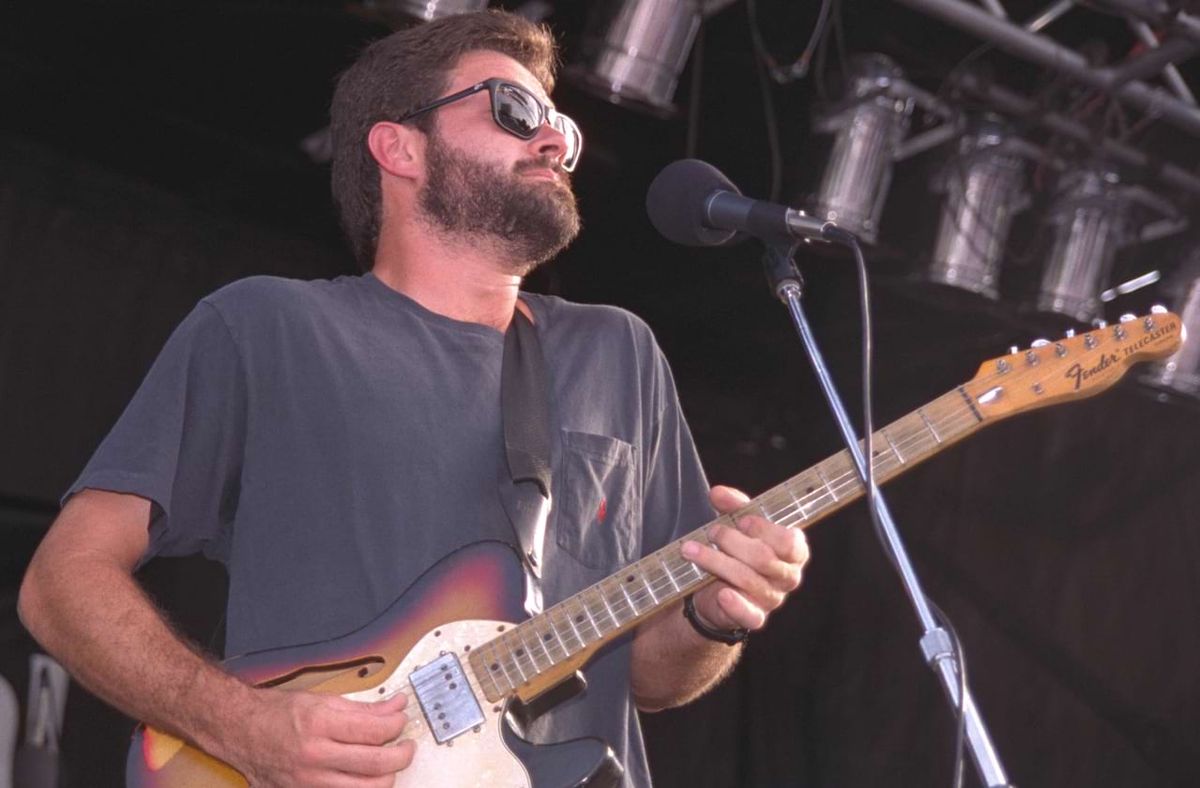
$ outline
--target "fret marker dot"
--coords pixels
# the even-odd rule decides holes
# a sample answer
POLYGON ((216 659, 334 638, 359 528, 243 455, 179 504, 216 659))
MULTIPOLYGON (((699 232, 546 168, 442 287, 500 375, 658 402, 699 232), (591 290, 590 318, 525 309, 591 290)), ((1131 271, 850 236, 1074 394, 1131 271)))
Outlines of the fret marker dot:
POLYGON ((515 655, 519 657, 524 655, 524 650, 522 649, 518 649, 515 651, 515 655))
POLYGON ((491 664, 490 669, 493 671, 498 671, 500 667, 499 663, 495 662, 491 664))
POLYGON ((626 582, 632 583, 634 580, 634 576, 629 574, 626 578, 626 582))

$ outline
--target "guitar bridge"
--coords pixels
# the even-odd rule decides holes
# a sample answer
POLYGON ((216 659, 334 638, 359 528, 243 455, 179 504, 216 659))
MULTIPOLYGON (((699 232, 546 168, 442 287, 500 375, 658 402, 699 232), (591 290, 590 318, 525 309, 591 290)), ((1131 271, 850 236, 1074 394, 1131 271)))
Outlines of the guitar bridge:
POLYGON ((443 744, 485 722, 483 712, 470 687, 457 656, 452 653, 446 653, 429 663, 413 671, 409 676, 409 680, 437 744, 443 744))

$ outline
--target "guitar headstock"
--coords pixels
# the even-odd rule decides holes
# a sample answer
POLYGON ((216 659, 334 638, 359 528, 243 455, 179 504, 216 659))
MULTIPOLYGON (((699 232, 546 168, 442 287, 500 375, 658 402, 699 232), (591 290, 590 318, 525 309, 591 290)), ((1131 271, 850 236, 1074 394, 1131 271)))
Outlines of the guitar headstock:
POLYGON ((963 387, 981 418, 998 418, 1053 404, 1095 395, 1115 384, 1133 364, 1167 356, 1177 351, 1186 335, 1185 325, 1179 317, 1161 307, 1156 307, 1146 316, 1124 315, 1119 323, 1078 335, 1069 335, 1055 342, 1040 340, 1027 350, 1011 353, 985 362, 972 380, 963 387))

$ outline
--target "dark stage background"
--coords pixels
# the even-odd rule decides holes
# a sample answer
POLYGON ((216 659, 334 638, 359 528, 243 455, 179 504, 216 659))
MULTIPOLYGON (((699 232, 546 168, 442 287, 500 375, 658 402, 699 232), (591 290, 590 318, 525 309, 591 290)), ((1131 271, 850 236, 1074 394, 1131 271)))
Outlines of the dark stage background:
MULTIPOLYGON (((327 200, 327 169, 301 152, 300 140, 324 126, 332 78, 362 44, 387 30, 370 16, 335 2, 8 3, 0 11, 0 669, 24 701, 32 643, 15 620, 20 575, 65 488, 118 415, 171 329, 201 296, 251 273, 325 278, 355 271, 327 200)), ((931 594, 952 617, 968 649, 971 683, 1013 781, 1023 787, 1200 785, 1200 541, 1195 526, 1200 413, 1188 402, 1159 402, 1130 376, 1105 396, 1009 420, 940 455, 888 487, 891 503, 931 594)), ((650 322, 672 362, 687 412, 711 479, 759 492, 838 450, 837 437, 784 313, 766 290, 752 243, 718 250, 684 250, 659 239, 643 215, 645 187, 661 167, 689 150, 723 168, 747 193, 766 196, 771 179, 762 101, 744 6, 738 2, 705 25, 702 49, 680 81, 680 116, 662 121, 603 103, 565 82, 555 94, 560 108, 579 119, 588 143, 576 181, 587 227, 578 243, 530 280, 530 289, 627 307, 650 322)), ((951 783, 953 724, 934 679, 918 657, 916 624, 859 503, 808 531, 814 555, 804 586, 752 641, 738 671, 694 706, 644 718, 656 777, 660 786, 925 786, 951 783)), ((935 154, 902 163, 885 214, 882 245, 870 257, 875 296, 877 424, 898 417, 973 376, 980 362, 1069 324, 1014 308, 1034 275, 1042 193, 1017 226, 1015 255, 999 306, 917 285, 910 278, 929 253, 938 204, 925 188, 935 154)), ((885 50, 930 91, 977 42, 890 3, 845 0, 841 28, 847 50, 885 50)), ((858 413, 859 330, 853 268, 843 256, 802 256, 812 320, 854 413, 858 413)), ((73 685, 63 731, 63 786, 118 785, 130 723, 73 685)), ((220 647, 221 570, 200 561, 160 559, 143 572, 151 591, 200 642, 220 647)), ((797 201, 825 165, 821 148, 807 130, 818 79, 769 88, 780 127, 782 198, 797 201)), ((803 48, 819 3, 763 2, 757 8, 768 46, 783 60, 803 48)), ((1194 140, 1151 123, 1142 143, 1189 165, 1196 160, 1194 140)), ((1054 80, 1012 60, 989 53, 980 59, 1026 93, 1054 80)), ((1124 254, 1118 271, 1170 270, 1175 246, 1164 243, 1124 254)), ((584 23, 586 4, 559 2, 550 19, 571 55, 584 23)), ((1115 44, 1123 29, 1091 16, 1066 35, 1115 44)), ((1151 287, 1108 306, 1141 313, 1161 295, 1151 287)))

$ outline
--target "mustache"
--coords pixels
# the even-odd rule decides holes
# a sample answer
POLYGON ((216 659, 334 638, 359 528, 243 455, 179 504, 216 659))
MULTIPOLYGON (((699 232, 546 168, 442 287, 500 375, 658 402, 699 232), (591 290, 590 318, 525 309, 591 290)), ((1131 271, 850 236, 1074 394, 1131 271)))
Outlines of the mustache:
POLYGON ((554 158, 549 156, 540 156, 518 162, 514 167, 514 173, 519 174, 532 170, 549 170, 555 172, 561 179, 569 179, 570 174, 563 169, 560 162, 554 158))

